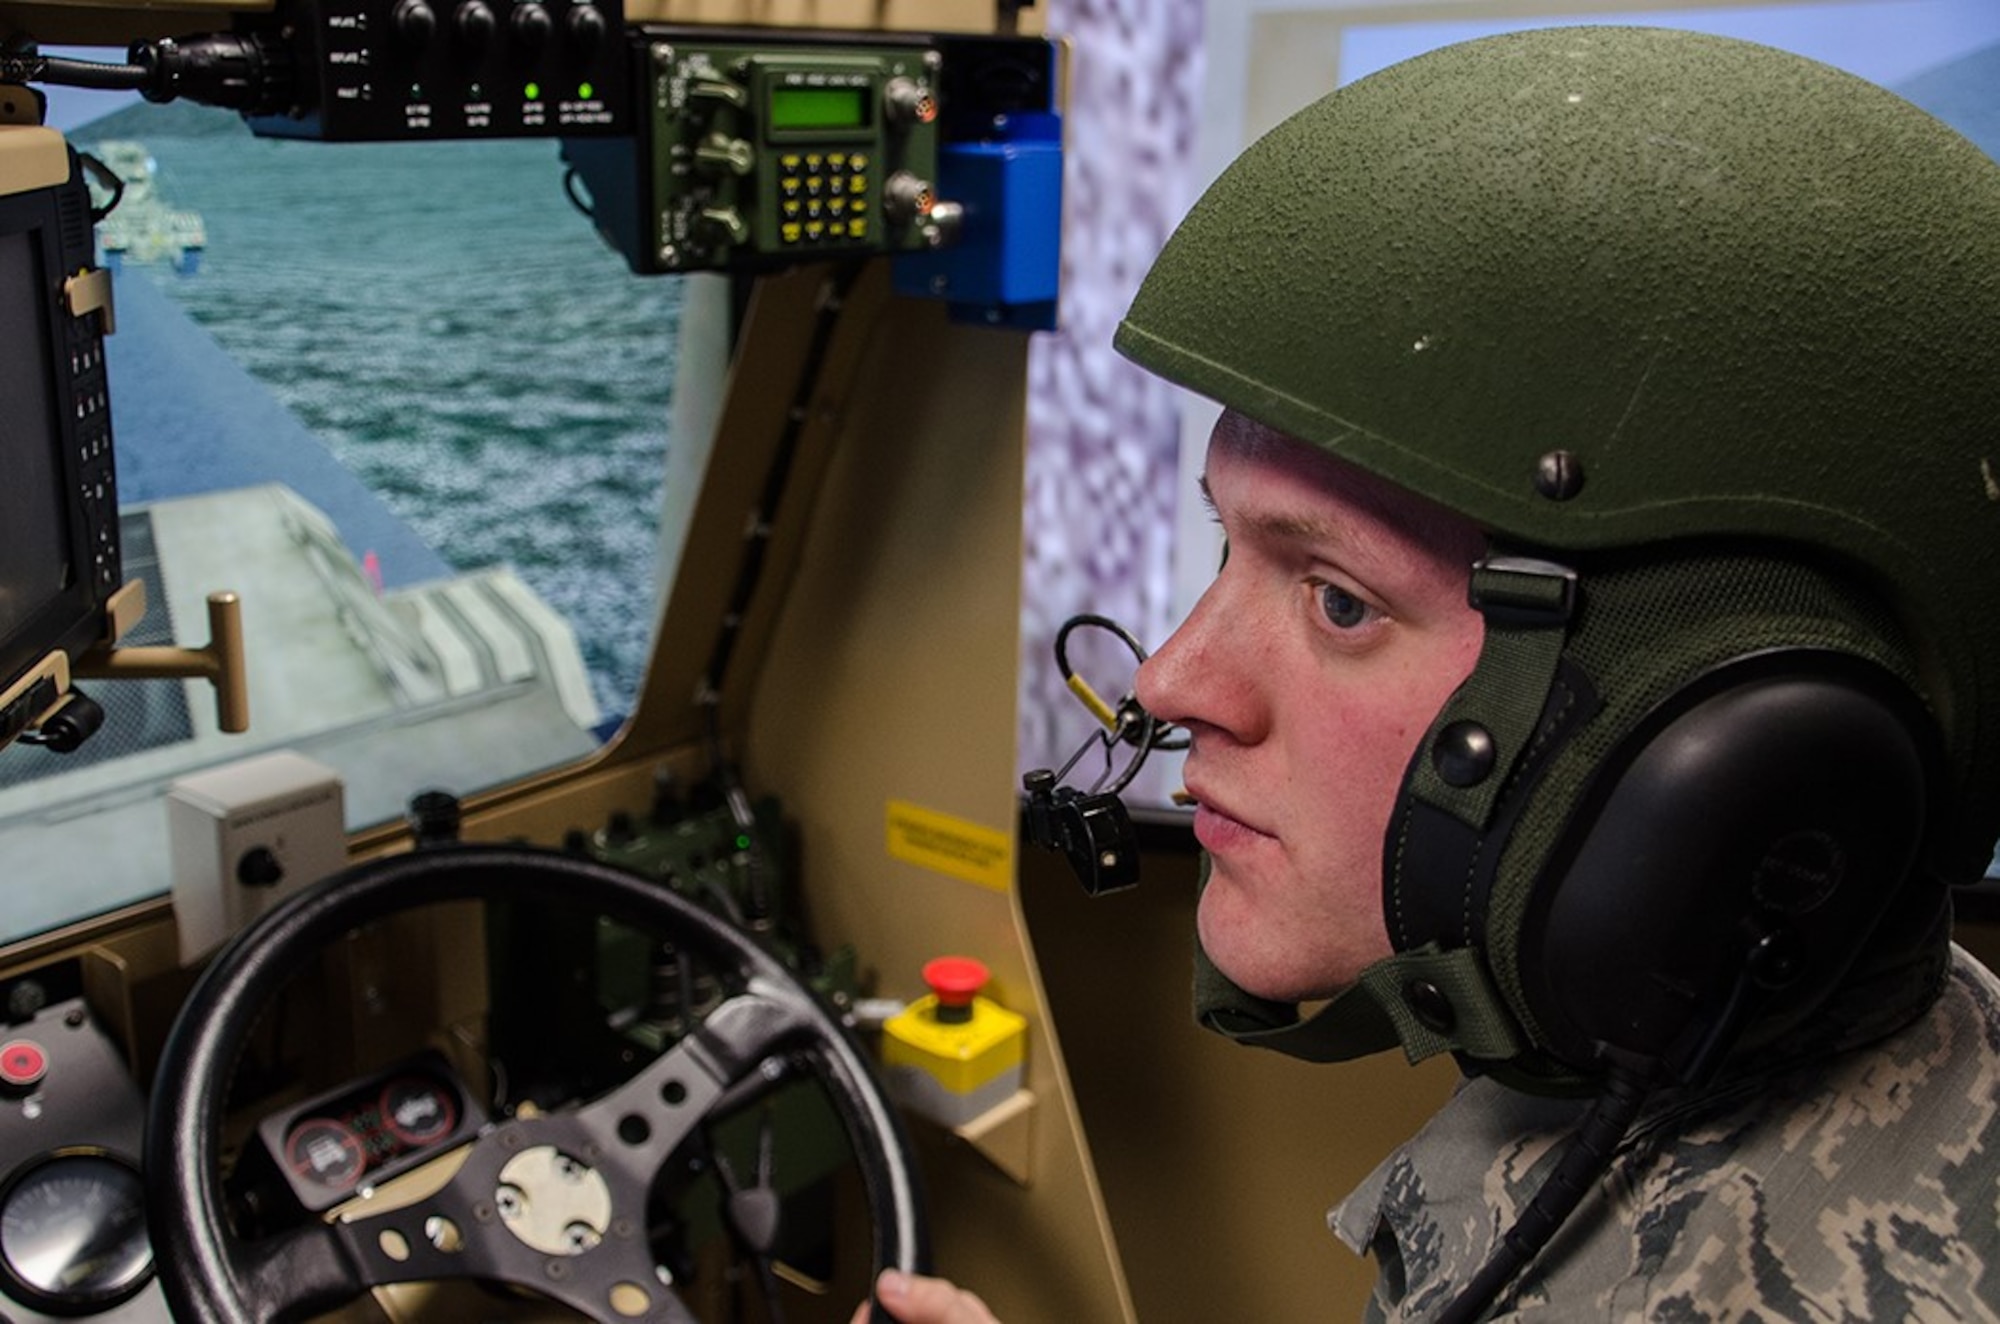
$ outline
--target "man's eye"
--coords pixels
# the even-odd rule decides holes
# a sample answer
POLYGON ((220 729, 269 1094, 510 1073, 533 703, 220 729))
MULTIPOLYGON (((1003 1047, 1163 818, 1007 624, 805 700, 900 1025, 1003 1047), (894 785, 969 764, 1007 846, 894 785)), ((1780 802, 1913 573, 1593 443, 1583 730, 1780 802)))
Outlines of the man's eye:
POLYGON ((1366 622, 1372 611, 1369 605, 1356 596, 1337 585, 1328 583, 1319 587, 1320 607, 1328 621, 1340 629, 1352 629, 1366 622))

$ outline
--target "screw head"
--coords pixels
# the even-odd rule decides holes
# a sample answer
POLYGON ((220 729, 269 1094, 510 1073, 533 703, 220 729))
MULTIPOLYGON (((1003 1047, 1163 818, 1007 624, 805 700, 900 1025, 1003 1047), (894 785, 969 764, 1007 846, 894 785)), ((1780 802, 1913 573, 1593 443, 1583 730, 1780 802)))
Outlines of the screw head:
POLYGON ((1556 501, 1567 501, 1578 495, 1584 484, 1584 471, 1580 460, 1571 450, 1557 449, 1543 454, 1537 462, 1534 483, 1536 491, 1545 498, 1556 501))

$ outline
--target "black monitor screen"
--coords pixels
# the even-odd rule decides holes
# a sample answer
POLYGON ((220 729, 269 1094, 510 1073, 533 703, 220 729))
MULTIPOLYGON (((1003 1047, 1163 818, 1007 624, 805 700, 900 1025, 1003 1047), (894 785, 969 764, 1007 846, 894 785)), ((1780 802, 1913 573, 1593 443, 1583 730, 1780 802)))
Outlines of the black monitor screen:
POLYGON ((73 580, 66 496, 59 452, 62 435, 55 400, 39 232, 0 233, 0 354, 0 521, 0 644, 8 640, 61 595, 73 580))

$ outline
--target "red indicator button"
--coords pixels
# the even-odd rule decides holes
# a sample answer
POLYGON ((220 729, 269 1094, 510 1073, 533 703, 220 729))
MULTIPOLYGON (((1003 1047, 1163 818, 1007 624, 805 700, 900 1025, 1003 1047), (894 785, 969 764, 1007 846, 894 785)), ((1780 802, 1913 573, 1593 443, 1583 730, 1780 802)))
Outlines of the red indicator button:
POLYGON ((48 1061, 45 1050, 36 1042, 24 1039, 16 1039, 0 1045, 0 1088, 14 1094, 25 1094, 41 1083, 47 1073, 48 1061))
POLYGON ((973 958, 957 956, 945 956, 928 961, 923 968, 924 981, 936 996, 939 1006, 945 1008, 969 1007, 974 997, 988 982, 990 972, 983 963, 973 958))

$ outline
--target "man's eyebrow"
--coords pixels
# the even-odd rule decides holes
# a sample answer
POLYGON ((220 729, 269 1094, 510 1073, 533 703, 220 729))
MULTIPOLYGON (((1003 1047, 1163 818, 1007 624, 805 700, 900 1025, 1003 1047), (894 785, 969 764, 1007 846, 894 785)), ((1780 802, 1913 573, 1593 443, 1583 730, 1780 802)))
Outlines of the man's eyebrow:
MULTIPOLYGON (((1345 541, 1351 545, 1355 543, 1354 530, 1346 529, 1334 522, 1289 514, 1264 512, 1240 520, 1248 527, 1268 537, 1313 542, 1345 541)), ((1197 479, 1203 502, 1210 514, 1220 520, 1221 513, 1205 475, 1197 479)))

